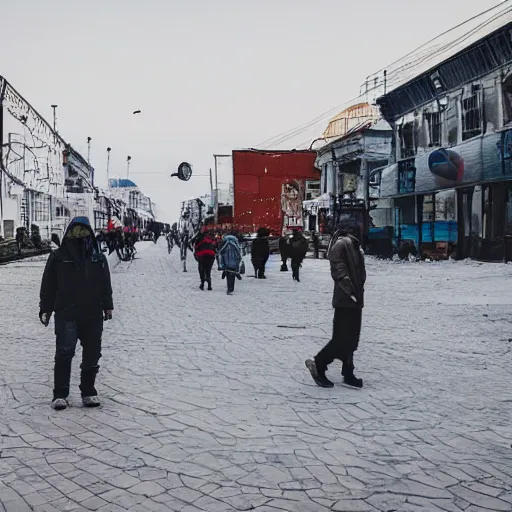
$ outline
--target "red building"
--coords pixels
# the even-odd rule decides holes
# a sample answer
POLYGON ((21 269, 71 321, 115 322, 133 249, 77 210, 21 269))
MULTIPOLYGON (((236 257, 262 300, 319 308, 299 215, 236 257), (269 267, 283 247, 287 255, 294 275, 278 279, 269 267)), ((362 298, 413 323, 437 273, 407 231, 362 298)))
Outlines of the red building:
POLYGON ((307 180, 318 180, 320 176, 319 170, 314 167, 317 152, 311 151, 262 151, 250 149, 233 151, 234 215, 234 223, 246 231, 256 231, 258 227, 268 227, 273 234, 280 234, 296 227, 303 227, 302 203, 305 193, 305 185, 307 180))

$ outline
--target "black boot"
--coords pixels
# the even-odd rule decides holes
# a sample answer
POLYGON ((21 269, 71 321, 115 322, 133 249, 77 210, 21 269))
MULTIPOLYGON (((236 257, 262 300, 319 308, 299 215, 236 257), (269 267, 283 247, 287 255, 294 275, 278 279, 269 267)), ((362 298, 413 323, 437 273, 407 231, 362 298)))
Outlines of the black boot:
POLYGON ((304 363, 310 372, 313 379, 318 386, 325 388, 331 388, 335 386, 326 376, 324 371, 319 371, 314 360, 309 359, 304 363))
POLYGON ((363 388, 363 380, 354 376, 353 355, 350 355, 343 363, 342 372, 341 372, 344 379, 344 383, 352 387, 359 388, 363 388))
POLYGON ((212 291, 212 286, 211 281, 208 281, 208 291, 212 291))
POLYGON ((286 264, 287 263, 283 263, 281 266, 281 267, 280 271, 283 272, 287 272, 288 270, 288 268, 286 264))
POLYGON ((199 289, 200 287, 200 290, 204 291, 204 282, 201 282, 199 289))

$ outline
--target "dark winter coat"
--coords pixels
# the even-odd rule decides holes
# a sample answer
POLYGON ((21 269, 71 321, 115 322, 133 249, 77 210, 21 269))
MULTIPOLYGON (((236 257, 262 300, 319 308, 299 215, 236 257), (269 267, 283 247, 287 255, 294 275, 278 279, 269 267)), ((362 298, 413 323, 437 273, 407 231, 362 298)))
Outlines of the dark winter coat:
POLYGON ((295 235, 290 239, 289 244, 289 254, 292 260, 297 262, 301 263, 305 257, 307 253, 309 248, 309 244, 306 238, 301 234, 299 235, 295 235))
POLYGON ((330 262, 332 279, 334 280, 334 288, 332 304, 333 308, 358 308, 362 309, 364 306, 364 287, 366 279, 366 274, 364 256, 360 242, 354 237, 348 235, 339 237, 330 247, 328 253, 328 258, 330 262))
POLYGON ((103 310, 113 310, 112 292, 110 274, 107 260, 99 248, 87 218, 80 217, 73 220, 68 227, 60 247, 50 254, 43 274, 40 292, 40 311, 47 313, 55 312, 56 316, 66 320, 74 320, 101 317, 103 310), (78 224, 85 226, 91 231, 91 236, 84 239, 70 239, 66 237, 67 233, 78 224))
POLYGON ((216 251, 216 245, 214 240, 212 236, 206 234, 199 236, 195 243, 195 257, 199 258, 203 256, 210 256, 215 257, 216 251))
POLYGON ((279 239, 279 248, 280 254, 283 260, 289 258, 289 246, 288 239, 284 236, 279 239))
POLYGON ((251 259, 253 262, 264 263, 268 261, 270 253, 268 238, 264 237, 258 237, 252 242, 251 251, 251 259))

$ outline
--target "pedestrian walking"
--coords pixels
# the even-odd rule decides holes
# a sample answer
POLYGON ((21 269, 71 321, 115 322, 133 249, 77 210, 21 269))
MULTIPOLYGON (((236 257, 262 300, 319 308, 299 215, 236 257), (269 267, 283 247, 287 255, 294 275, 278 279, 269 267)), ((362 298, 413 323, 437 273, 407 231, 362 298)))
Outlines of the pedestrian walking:
POLYGON ((280 270, 282 272, 287 272, 288 270, 287 261, 289 258, 289 247, 288 238, 285 236, 281 236, 279 240, 279 249, 282 262, 282 264, 280 270))
POLYGON ((256 239, 252 242, 251 253, 251 259, 254 269, 256 279, 266 279, 265 272, 266 264, 269 258, 270 252, 268 239, 269 233, 268 229, 261 227, 258 230, 256 239))
POLYGON ((335 311, 334 316, 332 338, 322 350, 312 359, 306 360, 306 365, 316 383, 322 387, 333 387, 333 383, 326 377, 327 367, 336 359, 340 359, 343 365, 342 370, 342 375, 346 384, 360 389, 363 385, 363 380, 354 376, 354 352, 358 349, 364 303, 364 288, 366 277, 364 257, 357 228, 348 228, 343 231, 338 230, 333 237, 329 245, 328 254, 334 286, 332 305, 335 311))
POLYGON ((223 241, 218 253, 219 259, 219 268, 222 272, 222 278, 227 280, 227 294, 229 295, 233 294, 235 285, 235 279, 241 280, 242 278, 240 274, 240 266, 242 259, 241 249, 237 237, 231 234, 223 236, 223 241))
POLYGON ((195 257, 198 263, 198 268, 200 279, 200 289, 204 291, 205 283, 207 283, 209 291, 212 291, 211 272, 215 259, 216 252, 215 247, 216 249, 215 241, 211 232, 206 229, 208 228, 203 228, 195 243, 195 257))
POLYGON ((67 398, 69 394, 71 367, 78 339, 83 347, 81 370, 80 387, 83 405, 87 407, 96 407, 101 404, 95 387, 95 382, 99 367, 98 363, 101 356, 101 349, 103 322, 112 318, 113 305, 110 275, 107 259, 99 248, 88 219, 84 217, 77 217, 69 224, 59 248, 50 254, 43 274, 40 293, 40 310, 39 317, 44 326, 48 326, 52 313, 55 313, 56 350, 55 357, 53 398, 52 407, 58 411, 68 407, 67 398))
POLYGON ((289 251, 291 260, 292 274, 293 280, 300 282, 299 270, 305 257, 307 253, 309 248, 309 244, 307 240, 300 231, 301 230, 296 229, 293 233, 291 240, 289 242, 289 251))
POLYGON ((315 259, 319 259, 319 253, 320 243, 318 235, 314 230, 312 234, 312 239, 314 251, 314 255, 315 259))

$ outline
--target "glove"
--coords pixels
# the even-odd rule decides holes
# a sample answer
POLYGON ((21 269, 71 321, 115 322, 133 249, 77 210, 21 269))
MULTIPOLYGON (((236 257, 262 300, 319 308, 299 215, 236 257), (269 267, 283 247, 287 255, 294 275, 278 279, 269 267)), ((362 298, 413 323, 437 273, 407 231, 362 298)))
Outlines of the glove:
POLYGON ((113 311, 111 310, 104 310, 104 321, 112 320, 113 315, 113 311))
POLYGON ((39 314, 39 318, 42 324, 46 327, 48 326, 50 321, 51 315, 51 313, 43 312, 41 311, 39 314))

